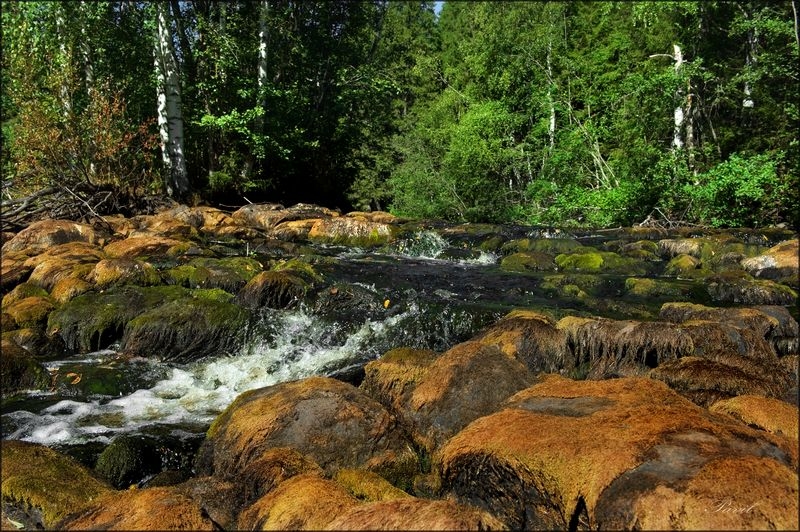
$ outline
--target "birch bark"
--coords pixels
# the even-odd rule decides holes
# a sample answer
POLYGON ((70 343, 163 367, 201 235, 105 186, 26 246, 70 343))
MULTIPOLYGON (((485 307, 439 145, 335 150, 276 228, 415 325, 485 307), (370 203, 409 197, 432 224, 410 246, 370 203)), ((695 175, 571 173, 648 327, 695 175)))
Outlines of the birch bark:
POLYGON ((155 43, 155 63, 157 78, 157 106, 159 129, 161 141, 162 155, 167 171, 166 189, 169 196, 183 197, 188 193, 189 187, 183 144, 183 123, 181 105, 180 79, 173 46, 171 28, 167 5, 161 2, 156 2, 157 32, 155 43))

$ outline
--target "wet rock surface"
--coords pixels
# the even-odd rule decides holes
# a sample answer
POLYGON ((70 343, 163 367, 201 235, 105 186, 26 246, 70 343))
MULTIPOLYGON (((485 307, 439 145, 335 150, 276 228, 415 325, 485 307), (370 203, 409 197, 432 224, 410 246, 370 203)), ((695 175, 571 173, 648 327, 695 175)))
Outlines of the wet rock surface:
POLYGON ((97 226, 60 220, 40 222, 2 240, 3 527, 83 529, 383 528, 422 529, 583 528, 797 528, 797 399, 798 393, 797 234, 786 230, 622 229, 587 231, 405 220, 386 213, 341 213, 317 206, 264 204, 233 210, 181 206, 152 215, 110 218, 97 226), (54 449, 16 440, 23 438, 50 442, 54 449))

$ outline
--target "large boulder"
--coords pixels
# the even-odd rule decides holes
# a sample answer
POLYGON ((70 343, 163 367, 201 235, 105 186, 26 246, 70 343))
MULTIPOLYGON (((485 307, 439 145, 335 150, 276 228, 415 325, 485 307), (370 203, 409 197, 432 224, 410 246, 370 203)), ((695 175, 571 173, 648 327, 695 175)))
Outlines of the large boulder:
POLYGON ((523 363, 504 353, 495 345, 486 345, 477 341, 470 341, 456 345, 436 359, 429 367, 409 397, 404 409, 404 415, 416 442, 430 453, 474 419, 492 413, 508 397, 530 385, 533 377, 523 363))
POLYGON ((214 421, 198 454, 197 468, 200 473, 214 474, 222 478, 238 478, 273 449, 279 447, 291 447, 313 459, 330 474, 340 468, 363 467, 381 474, 390 480, 394 480, 393 475, 412 475, 416 467, 416 457, 411 451, 393 416, 381 405, 353 386, 330 378, 315 377, 300 381, 288 382, 243 393, 214 421))
POLYGON ((237 528, 241 530, 321 530, 326 528, 338 514, 358 504, 358 500, 351 496, 343 487, 332 481, 313 475, 306 474, 293 477, 283 482, 275 489, 245 509, 240 515, 237 528))
POLYGON ((369 503, 348 507, 341 512, 326 526, 327 530, 495 530, 508 529, 502 522, 488 512, 446 500, 427 500, 415 498, 405 498, 397 500, 369 503))
POLYGON ((104 496, 82 511, 68 517, 57 524, 59 530, 183 530, 210 531, 219 529, 198 502, 178 487, 156 487, 147 489, 123 491, 104 496))
POLYGON ((624 378, 601 381, 573 381, 557 376, 550 376, 510 398, 502 410, 474 421, 444 445, 439 463, 443 490, 454 495, 458 501, 489 510, 510 528, 546 529, 701 528, 796 528, 798 511, 797 445, 694 405, 655 380, 639 378, 624 378), (732 512, 717 511, 722 503, 747 511, 732 512))
POLYGON ((384 223, 374 222, 348 217, 320 218, 311 228, 308 235, 309 240, 316 242, 361 247, 372 247, 382 245, 393 240, 398 232, 397 226, 384 223))
POLYGON ((91 225, 65 220, 42 220, 31 224, 5 243, 2 248, 3 253, 27 249, 44 250, 54 246, 71 242, 82 242, 94 245, 103 243, 103 235, 97 233, 91 225))
POLYGON ((771 398, 754 395, 739 395, 739 396, 714 402, 709 408, 712 412, 728 414, 749 426, 798 441, 798 425, 800 421, 797 405, 771 398))
POLYGON ((0 360, 0 397, 6 397, 25 390, 39 390, 46 389, 51 381, 49 372, 32 354, 4 335, 0 349, 2 353, 0 360))
POLYGON ((798 256, 800 252, 797 238, 777 244, 768 250, 764 254, 748 258, 741 261, 742 267, 755 277, 776 280, 785 280, 797 287, 798 279, 798 256))
POLYGON ((94 477, 88 470, 72 459, 47 447, 33 443, 11 440, 3 440, 0 444, 2 455, 2 467, 0 471, 3 512, 14 516, 14 520, 21 523, 31 529, 59 529, 56 524, 60 519, 90 504, 106 494, 113 493, 113 488, 94 477))

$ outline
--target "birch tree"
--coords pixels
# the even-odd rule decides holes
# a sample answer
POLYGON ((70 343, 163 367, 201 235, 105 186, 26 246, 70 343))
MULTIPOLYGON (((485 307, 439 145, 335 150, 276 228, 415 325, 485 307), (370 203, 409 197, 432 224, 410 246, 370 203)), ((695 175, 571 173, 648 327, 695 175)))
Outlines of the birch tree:
POLYGON ((184 151, 184 139, 180 80, 177 60, 175 56, 168 5, 162 2, 155 2, 156 12, 156 31, 154 52, 157 81, 157 117, 161 142, 162 159, 166 170, 165 184, 168 195, 172 197, 183 197, 190 191, 184 151))

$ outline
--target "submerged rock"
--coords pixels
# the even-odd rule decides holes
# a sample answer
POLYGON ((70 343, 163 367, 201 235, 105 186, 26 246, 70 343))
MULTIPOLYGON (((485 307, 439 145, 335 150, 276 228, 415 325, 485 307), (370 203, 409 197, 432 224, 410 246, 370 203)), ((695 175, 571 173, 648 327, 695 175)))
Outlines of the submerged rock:
POLYGON ((793 527, 797 517, 797 450, 790 444, 693 405, 662 384, 649 379, 626 378, 603 381, 577 381, 551 376, 510 398, 501 411, 476 420, 449 441, 441 451, 440 467, 444 491, 451 493, 460 501, 489 511, 512 529, 620 529, 636 526, 660 528, 708 528, 793 527), (712 512, 717 504, 728 499, 737 506, 753 507, 750 513, 724 514, 712 512))
POLYGON ((135 435, 131 436, 121 435, 114 439, 111 444, 107 446, 99 456, 95 468, 96 473, 117 489, 123 489, 135 484, 150 475, 161 471, 161 456, 157 449, 157 442, 147 437, 135 435))
POLYGON ((11 340, 4 336, 0 348, 2 355, 0 359, 0 396, 7 397, 19 392, 27 390, 42 390, 47 388, 51 381, 49 372, 34 356, 11 340))

